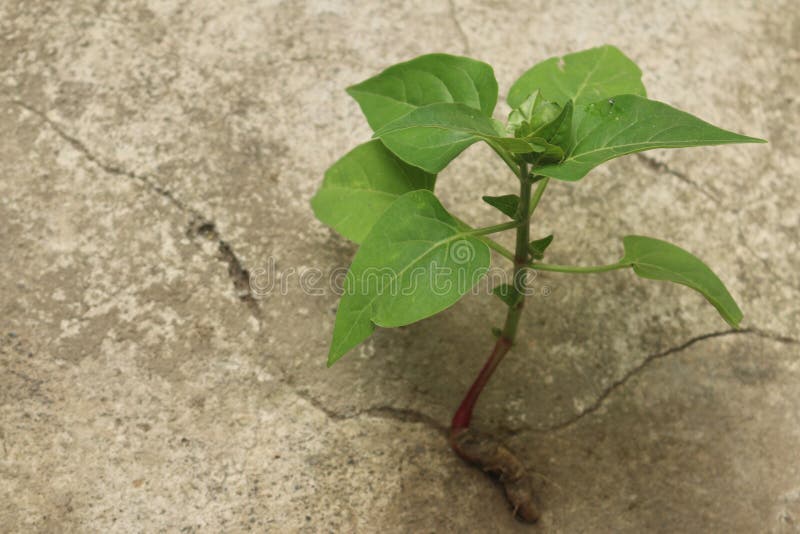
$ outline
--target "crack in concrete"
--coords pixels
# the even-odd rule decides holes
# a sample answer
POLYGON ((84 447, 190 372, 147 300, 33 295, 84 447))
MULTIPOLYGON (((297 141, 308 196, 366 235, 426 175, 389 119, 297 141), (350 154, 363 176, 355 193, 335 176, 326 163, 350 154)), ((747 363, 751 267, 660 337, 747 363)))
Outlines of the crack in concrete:
POLYGON ((195 218, 186 233, 189 237, 200 236, 217 243, 219 258, 228 265, 228 274, 234 286, 237 296, 241 301, 245 302, 255 315, 260 314, 260 309, 251 289, 249 272, 244 266, 228 242, 221 238, 214 222, 204 218, 195 218))
POLYGON ((175 207, 181 211, 196 214, 194 210, 188 207, 170 192, 154 182, 147 177, 125 169, 118 165, 109 163, 102 160, 96 155, 80 140, 67 132, 56 122, 51 119, 43 112, 19 100, 11 100, 14 104, 34 114, 49 126, 63 139, 80 152, 91 162, 106 172, 139 181, 144 184, 147 189, 165 198, 175 207))
POLYGON ((800 339, 783 334, 769 331, 757 328, 744 329, 745 333, 750 333, 762 338, 771 340, 776 342, 793 345, 800 345, 800 339))
POLYGON ((672 176, 701 192, 705 196, 720 206, 722 202, 715 192, 706 187, 701 185, 689 178, 687 174, 673 169, 664 162, 645 154, 640 153, 635 156, 649 168, 657 172, 662 172, 672 176))
POLYGON ((410 408, 399 408, 389 405, 378 405, 343 413, 333 410, 326 406, 319 400, 304 390, 300 390, 287 383, 292 390, 294 394, 306 401, 332 421, 344 421, 365 417, 370 417, 395 421, 403 423, 422 424, 446 436, 448 432, 447 427, 429 415, 410 408))
POLYGON ((409 408, 400 408, 386 404, 372 406, 361 409, 352 409, 346 413, 331 409, 305 389, 297 385, 294 378, 277 360, 276 367, 281 377, 281 383, 291 390, 294 395, 305 401, 332 421, 336 422, 357 419, 361 417, 370 417, 395 421, 403 423, 422 424, 446 436, 448 435, 449 429, 434 418, 422 412, 409 408))
POLYGON ((527 430, 542 433, 559 431, 569 427, 600 409, 611 395, 624 386, 630 379, 644 371, 647 367, 655 361, 682 352, 695 344, 710 339, 734 335, 752 335, 782 343, 800 345, 800 340, 781 334, 770 332, 756 328, 746 328, 748 329, 717 331, 696 336, 681 344, 662 351, 648 355, 637 365, 628 370, 623 376, 615 380, 605 387, 591 404, 579 412, 560 422, 547 427, 534 427, 519 429, 515 433, 527 430))
MULTIPOLYGON (((579 412, 558 423, 545 427, 526 426, 514 429, 500 429, 506 438, 515 436, 528 431, 538 433, 550 433, 559 431, 571 426, 600 409, 612 394, 626 385, 630 379, 641 373, 655 361, 682 352, 697 343, 710 339, 735 335, 751 335, 781 343, 796 345, 800 345, 800 340, 786 335, 757 328, 746 328, 746 329, 711 332, 694 337, 680 344, 662 351, 648 355, 641 362, 630 369, 621 377, 605 387, 591 404, 579 412)), ((342 421, 355 419, 366 416, 406 423, 423 424, 445 436, 449 435, 449 427, 430 416, 417 410, 406 408, 399 408, 389 405, 379 405, 343 413, 331 409, 306 391, 299 389, 288 379, 283 382, 288 386, 294 394, 307 402, 332 421, 342 421)))
POLYGON ((449 15, 461 39, 465 54, 471 54, 471 49, 469 39, 458 18, 458 13, 455 4, 454 0, 448 0, 449 11, 449 15))
POLYGON ((149 191, 165 199, 180 212, 188 214, 192 217, 192 223, 187 233, 188 237, 201 236, 217 242, 219 258, 228 265, 228 273, 238 297, 247 304, 250 309, 255 315, 260 314, 258 304, 251 291, 249 271, 245 268, 229 243, 221 237, 214 222, 176 197, 173 193, 152 180, 149 176, 128 170, 119 165, 105 161, 88 148, 84 142, 69 133, 59 124, 48 117, 45 113, 21 100, 11 100, 12 103, 28 111, 38 117, 52 129, 56 134, 68 143, 88 160, 107 173, 138 181, 149 191))

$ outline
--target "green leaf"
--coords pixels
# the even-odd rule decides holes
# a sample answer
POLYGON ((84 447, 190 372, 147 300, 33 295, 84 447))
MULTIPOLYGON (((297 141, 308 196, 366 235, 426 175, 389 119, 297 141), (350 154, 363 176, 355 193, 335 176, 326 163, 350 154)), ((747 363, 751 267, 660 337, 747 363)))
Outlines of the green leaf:
POLYGON ((339 304, 328 361, 329 366, 372 334, 376 326, 393 327, 405 325, 433 315, 452 305, 471 289, 488 270, 490 263, 490 251, 486 244, 449 214, 430 191, 419 190, 402 195, 387 209, 376 223, 355 256, 345 281, 344 293, 339 304))
POLYGON ((492 196, 483 196, 481 200, 494 207, 509 217, 515 219, 520 199, 518 195, 512 194, 510 195, 506 195, 494 197, 492 196))
POLYGON ((501 299, 505 304, 511 308, 515 308, 521 299, 522 295, 514 289, 513 285, 507 284, 501 284, 494 287, 492 291, 494 295, 501 299))
POLYGON ((448 163, 469 146, 480 140, 486 141, 493 148, 513 153, 544 152, 547 147, 534 141, 499 136, 491 119, 473 109, 462 104, 445 104, 431 105, 419 108, 392 122, 375 132, 374 136, 380 138, 389 149, 406 162, 434 174, 440 172, 448 163))
POLYGON ((512 110, 508 119, 508 126, 514 136, 519 137, 535 136, 546 137, 535 133, 539 130, 556 119, 560 115, 562 108, 558 104, 544 99, 539 91, 534 91, 520 106, 512 110))
POLYGON ((641 277, 649 279, 670 281, 685 285, 698 291, 713 305, 731 326, 737 327, 744 316, 738 306, 720 279, 698 258, 686 251, 672 244, 657 239, 639 236, 626 236, 623 240, 625 254, 620 263, 630 263, 635 273, 641 277))
POLYGON ((739 143, 760 143, 766 141, 741 135, 718 128, 691 115, 662 103, 633 95, 621 95, 585 106, 578 115, 577 108, 573 121, 573 138, 567 154, 561 163, 542 166, 536 169, 537 174, 568 181, 580 180, 594 167, 608 160, 627 154, 657 148, 672 148, 739 143))
POLYGON ((520 108, 516 109, 517 115, 511 114, 509 118, 509 125, 513 130, 514 135, 545 147, 545 151, 523 154, 521 158, 535 166, 551 163, 559 163, 564 157, 564 148, 567 148, 572 136, 571 128, 573 109, 572 101, 568 101, 563 108, 556 104, 542 99, 539 92, 535 91, 523 104, 520 108))
POLYGON ((496 105, 498 88, 492 67, 485 63, 464 57, 442 54, 429 54, 388 68, 379 74, 347 89, 348 93, 358 102, 371 127, 376 130, 419 107, 442 102, 460 103, 480 111, 484 115, 490 118, 496 105))
MULTIPOLYGON (((525 138, 525 140, 536 144, 537 147, 541 146, 545 150, 539 150, 528 153, 521 154, 523 160, 536 166, 551 163, 558 163, 564 159, 564 150, 559 146, 552 144, 541 138, 525 138)), ((539 179, 544 178, 541 175, 539 179)))
POLYGON ((616 47, 607 45, 566 55, 562 57, 554 57, 537 64, 526 72, 512 85, 507 99, 510 106, 519 107, 535 90, 539 90, 546 99, 564 105, 570 100, 576 105, 592 102, 622 94, 647 95, 641 80, 641 70, 616 47))
POLYGON ((402 194, 419 189, 433 190, 436 176, 425 172, 400 160, 378 140, 373 140, 357 147, 348 153, 327 170, 322 186, 310 202, 317 218, 329 225, 345 237, 357 243, 361 243, 382 213, 402 194))
POLYGON ((541 138, 554 145, 566 148, 571 140, 573 112, 573 105, 571 101, 568 101, 557 116, 552 121, 541 124, 530 132, 529 137, 541 138))
POLYGON ((538 260, 543 258, 546 250, 551 243, 553 239, 553 235, 551 234, 543 238, 536 240, 530 242, 528 248, 532 258, 538 260))

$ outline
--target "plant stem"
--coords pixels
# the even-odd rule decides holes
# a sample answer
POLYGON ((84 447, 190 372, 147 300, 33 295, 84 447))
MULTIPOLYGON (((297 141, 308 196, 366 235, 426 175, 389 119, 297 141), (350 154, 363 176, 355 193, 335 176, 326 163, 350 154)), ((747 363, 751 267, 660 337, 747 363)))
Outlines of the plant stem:
POLYGON ((629 262, 623 262, 622 261, 612 264, 597 266, 572 266, 538 263, 533 263, 529 264, 529 267, 536 270, 556 272, 575 274, 583 274, 605 272, 629 267, 633 264, 629 262))
MULTIPOLYGON (((531 212, 531 184, 529 178, 527 165, 522 165, 521 170, 521 183, 518 219, 520 220, 520 225, 517 229, 512 289, 516 296, 513 300, 518 304, 509 308, 503 330, 501 335, 513 343, 516 336, 517 326, 520 319, 525 297, 526 267, 529 261, 530 222, 531 212)), ((544 179, 537 188, 535 199, 537 205, 547 184, 544 179)))
MULTIPOLYGON (((485 242, 488 246, 510 261, 514 262, 515 258, 515 254, 514 253, 492 239, 487 237, 481 237, 481 240, 485 242)), ((531 201, 529 213, 529 218, 532 216, 549 182, 549 178, 544 178, 539 183, 531 201)))
MULTIPOLYGON (((501 335, 497 340, 492 352, 455 413, 451 423, 451 446, 457 432, 469 427, 473 410, 477 400, 487 382, 502 359, 512 346, 512 342, 501 335)), ((457 447, 453 448, 460 454, 462 453, 457 447)))
POLYGON ((516 305, 509 308, 504 327, 488 359, 457 410, 451 422, 451 443, 456 452, 461 453, 454 440, 459 432, 469 427, 473 410, 479 396, 494 371, 513 344, 524 302, 525 269, 528 268, 529 256, 528 250, 530 218, 532 210, 538 202, 547 184, 546 179, 542 180, 537 188, 533 205, 531 194, 532 187, 527 164, 521 164, 519 173, 520 183, 520 200, 515 224, 517 225, 516 244, 514 256, 513 291, 517 293, 516 305))

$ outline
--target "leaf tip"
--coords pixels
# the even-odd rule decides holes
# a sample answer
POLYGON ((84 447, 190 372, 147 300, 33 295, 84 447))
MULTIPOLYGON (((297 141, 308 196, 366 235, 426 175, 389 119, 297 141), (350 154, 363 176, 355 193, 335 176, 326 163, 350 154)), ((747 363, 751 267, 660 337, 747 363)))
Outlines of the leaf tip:
POLYGON ((326 363, 326 368, 330 368, 340 359, 342 355, 336 353, 331 347, 331 350, 328 355, 328 357, 326 363))
POLYGON ((326 368, 330 368, 340 359, 345 355, 348 350, 342 350, 341 343, 334 339, 330 346, 328 353, 326 364, 326 368))
POLYGON ((739 143, 764 144, 770 143, 766 139, 748 136, 741 134, 735 134, 738 138, 736 142, 739 143))
POLYGON ((744 317, 742 312, 736 304, 735 314, 730 315, 730 317, 725 317, 726 321, 731 326, 736 330, 742 330, 741 323, 744 317))

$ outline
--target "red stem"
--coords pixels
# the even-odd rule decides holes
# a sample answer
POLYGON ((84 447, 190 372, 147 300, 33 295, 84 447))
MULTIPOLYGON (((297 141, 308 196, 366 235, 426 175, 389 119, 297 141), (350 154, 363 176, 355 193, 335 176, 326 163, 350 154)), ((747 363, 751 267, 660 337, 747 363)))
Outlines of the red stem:
POLYGON ((476 379, 466 394, 454 415, 451 424, 451 436, 456 434, 460 430, 468 428, 474 407, 481 392, 496 368, 505 355, 511 348, 512 342, 504 336, 500 336, 497 341, 490 355, 476 379))

